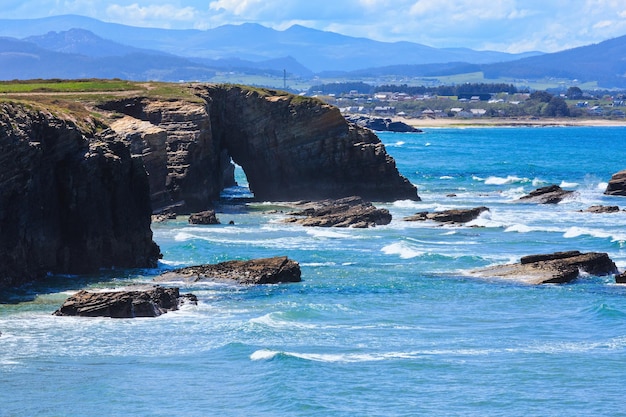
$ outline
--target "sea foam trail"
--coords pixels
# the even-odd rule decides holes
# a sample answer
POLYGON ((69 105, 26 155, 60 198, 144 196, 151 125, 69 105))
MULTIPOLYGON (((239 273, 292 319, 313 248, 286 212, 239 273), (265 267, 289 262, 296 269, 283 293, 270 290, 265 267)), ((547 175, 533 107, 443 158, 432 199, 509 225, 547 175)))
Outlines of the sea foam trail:
POLYGON ((425 252, 418 250, 410 245, 404 242, 397 242, 385 246, 380 250, 387 255, 397 255, 403 259, 409 259, 417 257, 425 254, 425 252))

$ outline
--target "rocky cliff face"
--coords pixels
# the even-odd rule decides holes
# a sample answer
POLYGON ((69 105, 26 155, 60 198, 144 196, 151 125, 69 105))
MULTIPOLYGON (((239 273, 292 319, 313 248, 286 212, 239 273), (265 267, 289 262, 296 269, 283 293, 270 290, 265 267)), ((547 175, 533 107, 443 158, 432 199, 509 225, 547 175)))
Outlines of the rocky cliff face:
POLYGON ((386 152, 384 146, 373 132, 345 121, 338 109, 316 100, 268 90, 258 90, 234 86, 216 86, 203 85, 195 87, 195 92, 204 102, 158 101, 142 98, 126 99, 101 105, 102 109, 125 114, 110 126, 130 143, 134 154, 143 156, 149 174, 153 208, 157 210, 173 205, 179 213, 203 210, 219 197, 221 190, 234 182, 231 158, 244 169, 252 191, 257 199, 283 201, 335 198, 357 195, 369 200, 388 201, 399 199, 419 199, 416 188, 399 174, 394 161, 386 152))
POLYGON ((236 162, 244 169, 252 191, 256 198, 264 200, 287 200, 337 198, 358 195, 368 200, 389 201, 400 199, 418 199, 416 188, 400 175, 393 160, 388 154, 377 136, 371 131, 346 122, 338 109, 315 99, 305 98, 274 91, 249 89, 236 86, 204 86, 198 88, 198 94, 207 101, 210 111, 213 136, 236 162))
POLYGON ((140 158, 132 158, 128 148, 110 129, 97 133, 87 133, 71 121, 42 111, 16 104, 2 103, 0 107, 0 257, 0 287, 12 286, 40 278, 47 273, 89 273, 104 267, 154 267, 160 254, 157 246, 152 240, 147 177, 140 158))

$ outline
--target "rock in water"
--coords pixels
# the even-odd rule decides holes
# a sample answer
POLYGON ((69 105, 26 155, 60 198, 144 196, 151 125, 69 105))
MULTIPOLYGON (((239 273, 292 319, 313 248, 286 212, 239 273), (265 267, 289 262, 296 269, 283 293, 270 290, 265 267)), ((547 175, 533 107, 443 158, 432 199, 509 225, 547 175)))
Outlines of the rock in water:
POLYGON ((518 201, 541 204, 556 204, 560 202, 567 197, 571 197, 574 193, 574 191, 564 190, 558 185, 549 185, 551 186, 542 187, 535 190, 531 192, 527 195, 520 197, 518 201))
POLYGON ((557 252, 550 254, 531 255, 520 258, 520 263, 500 265, 472 271, 470 275, 488 278, 500 278, 530 284, 559 283, 566 283, 578 278, 581 271, 594 275, 605 275, 617 273, 617 268, 615 264, 609 257, 607 253, 598 253, 594 252, 584 253, 577 251, 569 251, 567 252, 557 252))
POLYGON ((438 212, 426 212, 416 213, 415 215, 404 218, 405 221, 419 221, 432 220, 437 222, 453 224, 458 223, 466 223, 476 219, 485 211, 490 211, 487 207, 482 206, 470 209, 458 209, 446 210, 438 212))
POLYGON ((385 225, 391 223, 392 217, 388 210, 384 209, 378 209, 369 202, 365 202, 359 197, 349 197, 344 199, 332 200, 326 200, 303 204, 308 207, 301 211, 291 213, 293 217, 287 218, 284 222, 293 223, 297 223, 304 226, 319 227, 346 227, 363 228, 372 227, 378 225, 385 225))
POLYGON ((53 314, 59 316, 111 317, 116 318, 155 317, 170 311, 177 310, 180 304, 186 301, 197 303, 197 299, 193 294, 179 295, 179 288, 167 288, 156 286, 148 289, 126 290, 99 292, 81 291, 69 297, 59 309, 53 314))
POLYGON ((188 221, 190 224, 194 224, 211 225, 220 224, 220 221, 218 219, 214 210, 208 210, 198 213, 194 213, 190 215, 188 221))
POLYGON ((0 288, 18 285, 44 277, 48 272, 77 274, 95 272, 102 268, 120 268, 155 267, 160 254, 158 246, 152 241, 151 218, 148 179, 141 159, 132 157, 127 146, 110 130, 97 131, 95 126, 80 127, 72 120, 30 107, 6 102, 0 105, 0 288))
POLYGON ((187 267, 167 272, 157 277, 154 281, 167 282, 175 281, 194 282, 206 280, 235 282, 241 284, 275 284, 301 281, 301 271, 298 263, 285 257, 274 257, 272 258, 264 258, 245 261, 234 260, 215 264, 209 264, 187 267))
POLYGON ((613 175, 609 181, 606 189, 604 193, 607 195, 626 196, 626 170, 622 170, 613 175))

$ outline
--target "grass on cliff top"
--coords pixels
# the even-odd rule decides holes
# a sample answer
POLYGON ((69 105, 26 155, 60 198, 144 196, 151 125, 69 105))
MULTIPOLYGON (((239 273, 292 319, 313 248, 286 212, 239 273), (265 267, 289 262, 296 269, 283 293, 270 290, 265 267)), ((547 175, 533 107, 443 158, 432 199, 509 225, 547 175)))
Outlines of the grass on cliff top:
POLYGON ((138 90, 137 84, 118 79, 107 80, 99 79, 85 79, 73 80, 51 79, 46 80, 40 79, 34 80, 22 80, 4 81, 0 82, 0 93, 52 93, 57 92, 61 93, 82 92, 117 91, 138 90))

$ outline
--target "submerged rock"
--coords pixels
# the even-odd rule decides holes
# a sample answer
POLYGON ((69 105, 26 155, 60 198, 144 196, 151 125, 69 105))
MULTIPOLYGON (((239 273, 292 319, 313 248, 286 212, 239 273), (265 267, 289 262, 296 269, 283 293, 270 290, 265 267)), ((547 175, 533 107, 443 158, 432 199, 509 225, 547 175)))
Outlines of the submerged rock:
POLYGON ((377 225, 385 225, 391 223, 392 217, 387 209, 377 209, 372 203, 363 201, 360 197, 349 197, 344 199, 332 200, 326 200, 300 204, 306 207, 303 210, 291 213, 292 217, 286 219, 285 222, 300 224, 304 226, 315 227, 347 227, 362 228, 373 227, 377 225))
POLYGON ((518 201, 541 204, 556 204, 560 202, 565 198, 573 196, 575 192, 574 191, 564 190, 558 185, 549 185, 551 186, 542 187, 535 190, 531 192, 527 195, 520 197, 518 201))
POLYGON ((481 213, 490 210, 486 207, 483 206, 469 209, 455 209, 436 212, 424 212, 416 213, 415 215, 404 218, 405 221, 423 221, 430 220, 443 223, 448 223, 452 224, 459 223, 467 223, 479 217, 481 213))
POLYGON ((228 281, 243 284, 270 284, 296 282, 301 282, 301 271, 298 263, 285 257, 279 257, 255 259, 247 261, 232 260, 216 264, 207 264, 182 268, 167 272, 154 279, 159 282, 174 281, 195 282, 207 280, 212 281, 228 281))
POLYGON ((626 196, 626 170, 622 170, 614 174, 608 183, 604 194, 609 195, 622 196, 626 196))
POLYGON ((584 210, 580 210, 580 212, 599 213, 613 213, 620 212, 620 210, 619 206, 613 206, 593 205, 595 206, 591 206, 584 210))
POLYGON ((197 213, 194 213, 189 216, 188 223, 193 224, 211 225, 220 224, 220 222, 218 219, 214 210, 209 210, 197 213))
POLYGON ((69 297, 58 310, 52 314, 59 316, 74 316, 97 317, 125 318, 146 317, 155 317, 170 311, 177 310, 180 304, 186 302, 197 303, 197 298, 192 294, 180 295, 178 288, 166 288, 157 286, 146 289, 122 290, 102 292, 81 291, 69 297))
POLYGON ((615 264, 609 257, 607 253, 568 251, 569 252, 557 252, 550 254, 530 255, 521 258, 519 263, 494 266, 472 271, 469 275, 488 278, 500 278, 530 284, 561 283, 567 283, 579 277, 581 271, 594 275, 605 275, 617 273, 617 268, 615 264))

